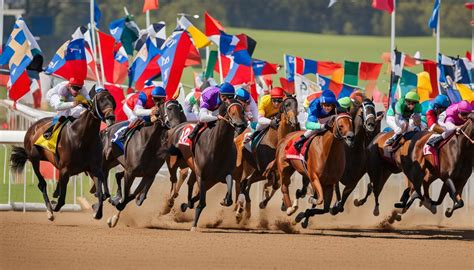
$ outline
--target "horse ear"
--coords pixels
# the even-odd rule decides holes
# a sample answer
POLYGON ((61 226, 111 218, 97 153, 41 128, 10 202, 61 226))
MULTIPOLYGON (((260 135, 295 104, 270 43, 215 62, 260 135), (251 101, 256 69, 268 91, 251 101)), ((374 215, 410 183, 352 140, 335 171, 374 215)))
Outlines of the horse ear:
POLYGON ((89 92, 89 95, 92 100, 96 94, 96 85, 93 85, 93 86, 89 92))
POLYGON ((383 118, 385 114, 383 111, 378 112, 376 113, 377 117, 376 118, 376 122, 380 122, 383 118))

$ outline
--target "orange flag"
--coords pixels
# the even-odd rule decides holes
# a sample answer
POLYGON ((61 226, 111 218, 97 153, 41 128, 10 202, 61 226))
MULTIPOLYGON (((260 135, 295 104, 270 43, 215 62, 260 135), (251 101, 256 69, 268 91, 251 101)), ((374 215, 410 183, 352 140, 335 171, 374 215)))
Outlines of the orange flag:
POLYGON ((159 5, 158 0, 145 0, 144 3, 143 9, 143 13, 145 13, 149 10, 151 10, 158 9, 159 5))

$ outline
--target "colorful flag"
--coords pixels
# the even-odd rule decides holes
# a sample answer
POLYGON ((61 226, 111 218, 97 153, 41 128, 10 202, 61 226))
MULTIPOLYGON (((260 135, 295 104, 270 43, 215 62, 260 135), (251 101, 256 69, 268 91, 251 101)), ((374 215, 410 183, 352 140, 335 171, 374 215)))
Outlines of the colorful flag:
POLYGON ((428 60, 427 61, 423 61, 423 67, 424 71, 428 73, 429 75, 431 86, 432 91, 431 92, 429 98, 431 99, 435 98, 438 94, 439 92, 438 87, 437 70, 437 66, 436 62, 435 62, 428 60))
POLYGON ((285 72, 286 80, 290 81, 291 83, 294 79, 295 69, 295 58, 296 57, 285 54, 284 57, 285 65, 285 72))
POLYGON ((177 90, 182 74, 185 64, 188 53, 192 44, 190 39, 188 35, 184 32, 175 32, 165 43, 163 47, 163 51, 162 56, 157 60, 161 70, 163 85, 166 91, 168 99, 176 99, 179 94, 177 90))
POLYGON ((439 12, 440 4, 439 0, 435 0, 434 3, 432 14, 429 20, 428 25, 429 27, 433 29, 437 29, 438 21, 439 12))
POLYGON ((195 46, 199 49, 207 46, 210 45, 210 41, 204 33, 203 33, 192 24, 185 16, 181 16, 181 17, 178 22, 178 25, 183 29, 187 31, 191 36, 195 46))
POLYGON ((208 12, 206 10, 205 15, 205 32, 206 36, 208 36, 210 40, 216 44, 219 44, 219 37, 221 33, 221 31, 225 31, 224 27, 223 27, 219 21, 210 16, 208 12))
POLYGON ((145 82, 151 78, 160 74, 160 68, 157 63, 158 58, 160 57, 161 53, 160 49, 156 47, 154 42, 152 38, 148 38, 145 43, 137 54, 130 68, 129 73, 129 87, 134 83, 137 90, 141 90, 145 87, 145 82))
POLYGON ((15 102, 26 94, 30 89, 30 80, 27 73, 27 69, 35 70, 42 69, 41 67, 43 60, 39 46, 22 18, 20 16, 15 23, 14 28, 10 36, 5 45, 4 50, 0 57, 0 65, 8 65, 10 73, 7 85, 9 98, 15 101, 15 102))
POLYGON ((305 75, 308 74, 316 74, 317 72, 317 65, 318 65, 317 61, 303 58, 299 57, 295 57, 295 74, 305 75))
POLYGON ((302 75, 298 74, 296 74, 294 79, 295 91, 296 95, 300 100, 304 100, 308 96, 313 93, 317 93, 322 92, 322 90, 320 86, 319 86, 317 82, 314 82, 302 75))
POLYGON ((217 60, 218 52, 216 51, 210 51, 206 69, 204 76, 206 79, 211 78, 213 78, 213 73, 217 60))
POLYGON ((128 56, 120 42, 116 42, 114 38, 111 36, 99 31, 100 44, 101 44, 100 50, 101 54, 104 72, 106 82, 114 84, 121 84, 125 81, 128 71, 128 56))
POLYGON ((430 98, 432 90, 429 72, 424 71, 417 74, 417 90, 420 97, 420 102, 426 101, 432 99, 430 98))
POLYGON ((86 78, 87 80, 98 81, 98 76, 96 73, 97 69, 96 62, 94 58, 93 49, 93 45, 91 33, 90 29, 88 29, 84 32, 85 50, 86 59, 87 67, 87 73, 86 78))
POLYGON ((139 37, 135 44, 135 50, 138 52, 145 43, 148 38, 151 38, 154 44, 157 48, 161 48, 162 44, 165 42, 166 38, 166 26, 165 22, 160 22, 156 23, 152 23, 152 24, 148 26, 146 30, 141 30, 140 33, 139 37))
POLYGON ((66 42, 60 47, 56 53, 44 73, 56 75, 63 78, 68 81, 71 77, 79 78, 77 79, 85 80, 87 73, 87 64, 86 55, 85 42, 83 34, 85 32, 85 28, 78 27, 72 36, 72 40, 66 42))
POLYGON ((252 63, 252 67, 254 74, 254 76, 260 76, 264 75, 277 74, 278 70, 278 64, 273 64, 266 61, 255 59, 253 59, 252 63))
MULTIPOLYGON (((219 43, 219 47, 220 53, 226 56, 232 57, 236 63, 243 65, 250 66, 252 62, 251 55, 249 51, 249 41, 248 37, 244 34, 238 35, 239 36, 233 35, 229 35, 223 32, 221 32, 219 43)), ((251 42, 250 52, 252 52, 255 47, 256 42, 251 42)))
POLYGON ((358 80, 377 80, 381 70, 382 64, 380 63, 358 62, 345 61, 344 68, 344 83, 349 85, 358 86, 358 80))
POLYGON ((97 2, 99 0, 94 0, 94 20, 96 27, 99 27, 100 20, 102 16, 102 14, 100 10, 97 2))
MULTIPOLYGON (((402 73, 404 65, 405 55, 401 52, 395 50, 391 60, 391 75, 389 89, 389 106, 393 106, 396 102, 397 100, 396 95, 398 91, 400 78, 402 77, 402 73)), ((398 97, 400 97, 400 93, 398 93, 398 97)))
POLYGON ((121 42, 124 47, 128 55, 133 55, 133 51, 134 45, 137 40, 139 36, 139 29, 132 16, 128 15, 129 16, 112 21, 109 25, 110 32, 117 42, 121 42))
POLYGON ((286 92, 293 93, 295 92, 295 83, 293 81, 289 81, 288 79, 281 77, 280 78, 280 82, 281 86, 286 92))
POLYGON ((373 0, 372 2, 372 6, 373 8, 381 10, 386 11, 389 13, 392 13, 394 9, 394 0, 373 0))
POLYGON ((417 88, 418 82, 418 78, 416 74, 409 71, 405 69, 403 69, 402 74, 402 76, 400 80, 400 87, 401 91, 400 95, 401 97, 405 96, 405 94, 412 90, 417 88))
POLYGON ((159 8, 159 4, 158 0, 144 0, 143 13, 145 13, 150 10, 154 10, 159 8))

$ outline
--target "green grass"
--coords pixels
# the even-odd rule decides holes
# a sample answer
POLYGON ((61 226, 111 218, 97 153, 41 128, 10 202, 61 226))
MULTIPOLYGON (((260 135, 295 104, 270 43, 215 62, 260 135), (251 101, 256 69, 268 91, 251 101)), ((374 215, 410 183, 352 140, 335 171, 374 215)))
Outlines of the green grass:
MULTIPOLYGON (((303 57, 316 60, 342 62, 345 60, 353 61, 382 62, 381 58, 382 52, 390 52, 390 37, 370 36, 359 36, 327 35, 296 32, 259 30, 235 28, 228 28, 226 32, 234 34, 246 33, 258 42, 253 57, 264 60, 283 65, 283 55, 286 53, 291 55, 303 57)), ((422 58, 436 60, 436 52, 435 38, 430 36, 425 37, 400 37, 396 38, 396 47, 401 51, 413 56, 416 51, 420 51, 422 58)), ((471 40, 458 38, 441 38, 440 44, 442 53, 450 56, 464 55, 467 50, 471 50, 471 40)), ((192 69, 188 67, 183 74, 182 82, 188 84, 193 84, 192 69)), ((378 87, 382 90, 387 89, 388 83, 388 76, 383 74, 379 78, 378 87)), ((285 70, 281 69, 277 77, 274 78, 274 84, 279 85, 278 78, 283 76, 285 70)), ((418 72, 422 70, 421 65, 412 70, 418 72)), ((382 69, 382 74, 386 71, 386 65, 382 69)), ((193 70, 198 72, 201 70, 193 70)))

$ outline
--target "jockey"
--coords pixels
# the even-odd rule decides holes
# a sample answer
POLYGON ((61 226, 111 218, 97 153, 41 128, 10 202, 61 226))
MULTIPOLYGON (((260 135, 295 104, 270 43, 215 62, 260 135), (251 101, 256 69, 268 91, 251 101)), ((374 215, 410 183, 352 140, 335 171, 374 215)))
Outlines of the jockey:
MULTIPOLYGON (((431 104, 430 108, 426 113, 426 118, 427 126, 429 130, 434 132, 434 133, 446 135, 444 132, 445 128, 441 125, 438 124, 440 116, 450 105, 450 100, 446 95, 440 94, 434 99, 432 104, 431 104)), ((434 146, 443 139, 446 139, 441 136, 435 136, 430 139, 427 144, 434 147, 434 146)))
POLYGON ((226 82, 220 85, 219 87, 213 86, 208 87, 202 91, 200 102, 199 121, 196 125, 193 130, 187 137, 192 140, 197 134, 200 129, 209 122, 218 120, 217 113, 218 113, 218 109, 222 102, 227 103, 229 99, 234 98, 235 94, 235 89, 231 84, 226 82))
POLYGON ((253 98, 251 96, 249 92, 243 88, 239 88, 236 92, 235 98, 240 102, 245 109, 245 114, 246 118, 250 121, 250 125, 253 130, 256 128, 257 124, 258 114, 258 110, 257 105, 253 98))
POLYGON ((166 93, 164 88, 160 86, 150 86, 152 87, 147 87, 141 91, 132 95, 128 97, 123 106, 123 111, 127 116, 130 123, 139 118, 143 118, 152 115, 152 108, 158 104, 163 104, 166 98, 166 93))
POLYGON ((328 123, 328 121, 332 116, 336 114, 336 107, 339 105, 333 92, 327 90, 322 92, 321 96, 310 103, 308 110, 308 117, 306 123, 306 127, 307 131, 302 135, 299 140, 294 143, 295 150, 301 151, 301 148, 306 140, 315 133, 319 131, 325 130, 329 128, 331 124, 328 123))
POLYGON ((394 130, 395 134, 385 142, 385 146, 391 145, 402 137, 404 133, 412 131, 421 131, 423 128, 423 124, 421 120, 421 116, 422 108, 419 102, 419 95, 414 91, 410 91, 404 97, 399 99, 396 104, 394 110, 392 107, 388 110, 387 115, 387 122, 388 126, 394 130))
POLYGON ((276 115, 279 111, 285 95, 284 89, 280 87, 276 87, 271 89, 269 94, 262 96, 258 105, 258 122, 256 126, 256 131, 247 137, 244 142, 245 143, 252 141, 256 134, 270 126, 273 128, 277 128, 278 126, 279 119, 275 118, 271 119, 269 118, 276 115))
POLYGON ((446 110, 446 117, 443 122, 438 121, 438 124, 442 126, 445 130, 441 136, 435 137, 432 139, 437 139, 427 143, 431 146, 435 146, 441 141, 445 138, 448 138, 451 134, 459 129, 468 119, 469 114, 473 111, 473 107, 471 105, 468 101, 463 101, 450 105, 446 110))
POLYGON ((69 81, 61 82, 53 88, 48 91, 46 95, 46 99, 52 108, 57 111, 57 115, 53 119, 53 125, 46 130, 43 135, 45 139, 49 139, 53 133, 67 117, 71 117, 78 118, 85 109, 83 106, 77 106, 83 104, 87 105, 89 100, 91 100, 85 87, 84 86, 84 80, 72 77, 69 81))
POLYGON ((198 120, 199 110, 199 105, 200 101, 201 93, 198 88, 196 88, 187 95, 186 94, 184 105, 184 112, 186 116, 187 121, 196 121, 198 120))
POLYGON ((337 100, 337 101, 340 107, 346 111, 349 112, 352 108, 354 104, 353 100, 349 97, 344 97, 337 100))

